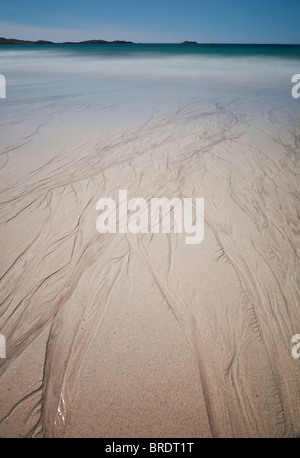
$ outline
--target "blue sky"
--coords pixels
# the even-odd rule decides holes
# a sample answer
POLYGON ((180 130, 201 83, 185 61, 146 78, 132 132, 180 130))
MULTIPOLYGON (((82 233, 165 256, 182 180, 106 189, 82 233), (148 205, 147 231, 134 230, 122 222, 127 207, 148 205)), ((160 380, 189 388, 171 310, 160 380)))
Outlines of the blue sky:
POLYGON ((91 39, 103 39, 110 40, 121 39, 139 42, 180 42, 186 40, 194 40, 199 42, 262 43, 300 43, 300 0, 146 0, 53 0, 46 2, 39 0, 21 0, 7 1, 3 0, 0 9, 0 35, 9 38, 32 39, 42 39, 56 41, 77 41, 91 39))

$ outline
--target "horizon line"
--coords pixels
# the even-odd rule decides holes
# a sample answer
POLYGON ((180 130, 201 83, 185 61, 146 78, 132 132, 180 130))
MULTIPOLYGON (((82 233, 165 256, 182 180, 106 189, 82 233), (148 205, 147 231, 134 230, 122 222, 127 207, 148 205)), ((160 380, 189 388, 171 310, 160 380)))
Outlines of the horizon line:
POLYGON ((111 41, 103 39, 93 39, 77 41, 62 41, 56 42, 49 40, 44 40, 42 39, 36 40, 13 38, 0 37, 0 44, 34 44, 38 43, 43 44, 51 44, 55 45, 70 44, 122 44, 145 45, 194 45, 192 46, 201 45, 247 45, 251 46, 255 45, 260 46, 299 46, 300 42, 298 43, 291 43, 269 42, 199 42, 191 40, 187 40, 180 42, 136 42, 128 40, 119 40, 119 39, 111 41), (1 40, 10 41, 14 41, 14 43, 9 43, 1 42, 1 40))

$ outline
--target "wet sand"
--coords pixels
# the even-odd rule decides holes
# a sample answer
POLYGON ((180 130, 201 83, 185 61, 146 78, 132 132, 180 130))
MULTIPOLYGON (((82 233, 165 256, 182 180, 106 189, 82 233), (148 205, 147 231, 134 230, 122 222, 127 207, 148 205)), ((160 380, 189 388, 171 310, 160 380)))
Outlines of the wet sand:
POLYGON ((286 107, 250 104, 245 97, 235 97, 225 103, 190 103, 173 110, 128 119, 122 124, 102 126, 92 121, 83 125, 86 111, 89 115, 94 108, 78 104, 78 120, 72 111, 71 122, 57 104, 40 105, 29 121, 25 115, 8 118, 2 130, 1 177, 1 307, 0 332, 6 337, 7 359, 0 359, 0 435, 7 437, 288 437, 300 430, 299 397, 300 365, 291 355, 293 335, 300 332, 299 295, 299 117, 286 107), (119 189, 127 189, 129 197, 205 198, 205 232, 203 244, 190 246, 185 244, 185 234, 99 234, 96 230, 96 202, 101 197, 117 198, 119 189))

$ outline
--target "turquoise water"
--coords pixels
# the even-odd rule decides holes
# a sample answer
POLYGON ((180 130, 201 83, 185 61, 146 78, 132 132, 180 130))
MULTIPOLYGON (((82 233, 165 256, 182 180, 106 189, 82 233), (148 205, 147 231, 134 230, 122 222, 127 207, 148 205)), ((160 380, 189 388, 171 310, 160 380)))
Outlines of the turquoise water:
POLYGON ((106 55, 116 56, 121 54, 134 55, 138 53, 143 54, 143 53, 164 54, 195 55, 247 56, 267 56, 293 58, 300 59, 300 45, 274 45, 242 44, 199 44, 197 45, 189 44, 112 44, 47 44, 43 45, 0 45, 0 53, 7 51, 16 50, 26 51, 30 50, 41 51, 41 50, 51 52, 75 54, 79 53, 83 54, 106 55))
POLYGON ((292 75, 300 73, 300 45, 222 45, 218 44, 192 45, 160 44, 59 44, 55 45, 0 45, 0 71, 7 79, 7 104, 17 101, 40 98, 70 96, 87 97, 91 100, 103 96, 112 102, 134 101, 141 106, 151 102, 152 106, 161 106, 173 101, 178 104, 185 103, 203 98, 220 101, 230 93, 230 97, 243 94, 250 99, 268 96, 283 103, 296 103, 299 108, 299 100, 295 101, 291 99, 292 75))
POLYGON ((118 77, 127 76, 169 78, 170 80, 183 77, 194 79, 209 76, 210 78, 223 73, 225 77, 238 80, 245 77, 246 73, 266 76, 266 72, 275 71, 271 78, 300 70, 300 45, 208 45, 144 44, 98 44, 58 45, 0 45, 0 72, 54 72, 66 73, 70 72, 84 74, 91 72, 97 72, 99 76, 113 75, 118 77))

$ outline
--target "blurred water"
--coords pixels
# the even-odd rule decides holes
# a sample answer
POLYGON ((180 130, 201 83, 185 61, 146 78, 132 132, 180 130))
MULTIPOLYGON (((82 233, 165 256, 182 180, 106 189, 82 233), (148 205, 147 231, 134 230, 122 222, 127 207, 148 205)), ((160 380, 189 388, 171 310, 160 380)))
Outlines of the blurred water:
POLYGON ((75 97, 85 98, 90 103, 96 103, 97 98, 114 103, 130 103, 142 106, 150 105, 157 108, 171 104, 183 104, 202 99, 217 101, 243 94, 250 99, 260 99, 265 96, 284 103, 296 103, 291 97, 292 75, 300 72, 300 46, 266 45, 212 45, 106 44, 87 44, 75 45, 0 45, 0 73, 5 75, 7 83, 7 98, 2 106, 11 107, 16 103, 57 98, 65 98, 64 103, 75 97))
POLYGON ((223 82, 234 82, 238 84, 270 84, 281 81, 295 72, 299 71, 300 61, 300 46, 288 46, 204 45, 200 46, 178 45, 1 45, 0 50, 0 71, 4 74, 18 73, 31 74, 45 73, 52 74, 93 75, 99 77, 131 78, 140 79, 158 79, 170 81, 210 81, 217 85, 223 82))

